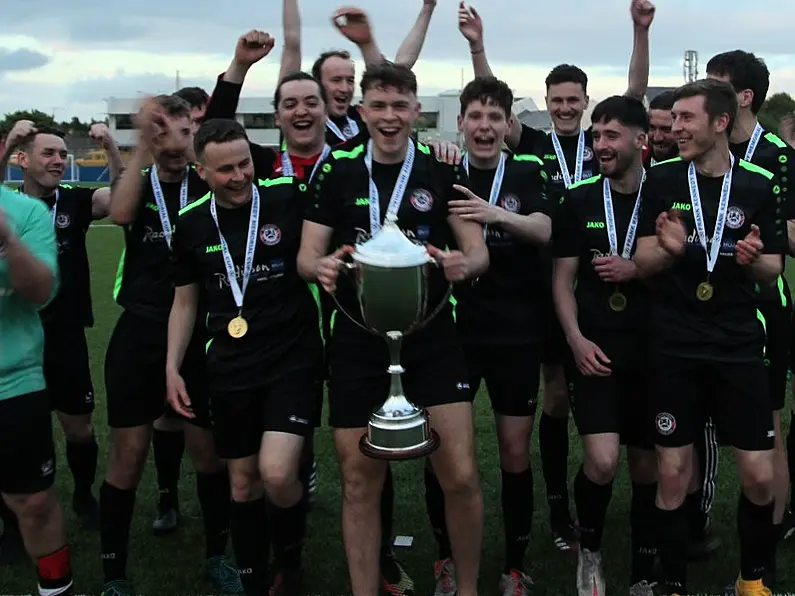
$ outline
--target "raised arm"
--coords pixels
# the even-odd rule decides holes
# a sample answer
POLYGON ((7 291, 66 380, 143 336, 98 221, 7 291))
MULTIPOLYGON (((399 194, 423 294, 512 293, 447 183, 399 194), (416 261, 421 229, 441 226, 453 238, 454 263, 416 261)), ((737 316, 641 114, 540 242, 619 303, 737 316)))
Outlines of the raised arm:
POLYGON ((643 101, 648 89, 650 63, 649 42, 649 30, 655 14, 655 6, 647 0, 632 0, 631 8, 634 36, 628 76, 628 88, 625 95, 643 101))
POLYGON ((301 70, 301 23, 300 14, 298 6, 298 0, 283 0, 282 26, 283 28, 283 42, 279 78, 279 82, 287 75, 301 70))
POLYGON ((436 6, 436 0, 423 0, 423 6, 414 25, 400 46, 395 57, 395 62, 411 68, 416 64, 427 36, 427 34, 431 19, 436 6))
MULTIPOLYGON (((109 178, 112 184, 119 177, 124 169, 124 163, 119 149, 106 124, 102 123, 96 123, 91 126, 89 136, 105 151, 108 160, 109 178)), ((108 216, 109 212, 111 192, 109 186, 95 190, 92 196, 92 215, 93 219, 102 219, 108 216)))
POLYGON ((349 6, 341 8, 334 12, 331 17, 332 24, 342 35, 359 47, 365 62, 365 67, 380 64, 385 58, 378 47, 374 39, 372 26, 366 13, 361 8, 349 6))

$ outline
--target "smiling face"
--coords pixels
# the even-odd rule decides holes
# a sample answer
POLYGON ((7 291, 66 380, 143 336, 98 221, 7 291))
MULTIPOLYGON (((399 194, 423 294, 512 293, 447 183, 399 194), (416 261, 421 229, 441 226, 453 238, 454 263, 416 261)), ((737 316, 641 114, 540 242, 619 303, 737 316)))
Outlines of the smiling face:
POLYGON ((276 110, 276 124, 281 130, 287 140, 288 146, 300 148, 311 147, 323 142, 325 133, 326 111, 326 106, 321 95, 321 89, 316 81, 303 79, 285 82, 281 85, 279 101, 276 110))
POLYGON ((594 152, 598 159, 601 173, 607 178, 618 178, 624 175, 633 165, 637 161, 646 142, 646 134, 640 130, 623 124, 617 119, 606 120, 594 122, 592 131, 594 152))
POLYGON ((27 144, 23 146, 18 155, 18 162, 27 177, 31 179, 41 188, 45 190, 54 190, 63 180, 68 153, 64 140, 57 134, 38 134, 27 144))
POLYGON ((464 136, 467 152, 471 154, 476 158, 483 161, 490 161, 500 154, 506 136, 510 128, 511 121, 502 108, 491 101, 485 103, 478 99, 468 104, 463 115, 458 115, 458 129, 464 136))
POLYGON ((237 139, 227 142, 211 142, 207 144, 199 157, 199 166, 197 170, 201 178, 205 180, 213 193, 223 202, 235 206, 245 204, 251 197, 251 187, 254 176, 254 168, 248 141, 244 139, 237 139))
POLYGON ((657 161, 661 161, 676 156, 677 152, 677 141, 672 131, 673 117, 670 110, 654 109, 649 109, 649 140, 653 156, 657 161))
POLYGON ((321 82, 326 90, 329 101, 328 114, 333 117, 341 117, 346 115, 352 101, 355 87, 355 69, 352 61, 338 56, 330 56, 323 63, 320 69, 321 82))
POLYGON ((706 97, 702 95, 696 95, 678 99, 673 106, 673 124, 672 131, 677 143, 679 154, 685 161, 691 161, 702 155, 714 147, 718 138, 726 133, 730 118, 728 113, 720 115, 714 119, 710 118, 706 105, 706 97))
POLYGON ((588 105, 588 98, 581 84, 573 82, 564 82, 550 85, 547 92, 546 101, 548 112, 553 122, 557 134, 572 135, 579 131, 584 112, 588 105))

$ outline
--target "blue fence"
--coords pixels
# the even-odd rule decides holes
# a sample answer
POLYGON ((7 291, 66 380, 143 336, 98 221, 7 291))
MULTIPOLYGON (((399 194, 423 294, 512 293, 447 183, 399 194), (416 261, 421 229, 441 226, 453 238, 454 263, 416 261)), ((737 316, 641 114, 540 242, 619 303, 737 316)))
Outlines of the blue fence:
MULTIPOLYGON (((64 181, 71 182, 96 183, 110 183, 108 167, 99 166, 83 166, 76 164, 73 169, 68 166, 65 173, 64 181)), ((5 180, 9 182, 20 182, 24 179, 21 169, 15 166, 8 166, 6 174, 5 180)))

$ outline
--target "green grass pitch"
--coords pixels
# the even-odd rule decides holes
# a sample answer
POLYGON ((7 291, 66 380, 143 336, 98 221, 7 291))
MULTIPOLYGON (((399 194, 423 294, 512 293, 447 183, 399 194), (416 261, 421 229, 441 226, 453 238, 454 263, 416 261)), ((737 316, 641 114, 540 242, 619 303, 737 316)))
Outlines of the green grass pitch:
MULTIPOLYGON (((157 488, 151 458, 138 492, 130 546, 129 573, 139 593, 153 595, 207 595, 212 588, 202 577, 203 533, 192 468, 186 455, 180 493, 184 518, 179 532, 171 537, 155 539, 150 526, 156 511, 157 488)), ((340 527, 340 491, 337 465, 329 428, 321 428, 317 437, 320 489, 318 502, 311 515, 305 557, 306 585, 308 594, 327 596, 350 594, 340 527)), ((103 361, 106 345, 119 312, 111 297, 114 276, 123 241, 120 230, 103 222, 89 231, 88 240, 92 270, 96 325, 89 333, 89 346, 98 407, 95 416, 100 447, 100 468, 96 485, 97 490, 104 474, 108 445, 103 374, 103 361)), ((433 593, 433 566, 437 547, 428 526, 422 487, 422 461, 394 464, 396 495, 394 533, 415 537, 412 548, 397 550, 417 585, 419 595, 433 593)), ((481 579, 481 594, 495 593, 503 559, 503 535, 499 492, 501 484, 493 417, 483 389, 476 401, 477 447, 486 512, 481 579)), ((709 562, 690 565, 693 593, 722 593, 722 588, 736 577, 738 566, 735 513, 739 486, 732 455, 723 449, 717 499, 711 516, 725 548, 709 562)), ((553 596, 571 595, 575 590, 576 557, 559 553, 553 546, 548 528, 548 515, 539 458, 536 432, 532 443, 536 506, 532 542, 526 557, 527 569, 535 581, 535 593, 553 596)), ((56 424, 56 439, 59 449, 57 489, 65 508, 72 551, 77 594, 99 595, 102 583, 98 536, 78 529, 68 506, 71 495, 71 478, 65 463, 62 434, 56 424)), ((603 548, 607 579, 612 591, 627 589, 629 568, 629 481, 623 465, 617 478, 608 515, 603 548)), ((26 562, 11 568, 0 569, 0 594, 29 594, 35 592, 35 571, 31 563, 26 562)), ((795 570, 792 565, 792 545, 786 544, 779 555, 779 586, 782 593, 795 590, 795 570)), ((571 421, 569 475, 572 479, 580 461, 580 444, 571 421)))

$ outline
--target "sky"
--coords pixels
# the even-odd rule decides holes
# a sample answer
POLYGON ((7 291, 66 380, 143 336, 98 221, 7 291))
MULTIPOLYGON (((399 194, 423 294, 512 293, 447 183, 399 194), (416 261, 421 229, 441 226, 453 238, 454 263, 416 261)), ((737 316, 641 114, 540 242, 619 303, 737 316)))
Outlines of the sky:
MULTIPOLYGON (((138 0, 134 2, 28 0, 5 3, 0 21, 0 115, 18 109, 40 109, 58 120, 104 118, 109 97, 127 98, 174 91, 179 71, 180 83, 212 90, 215 78, 230 63, 237 38, 253 27, 272 33, 277 39, 275 50, 250 72, 242 95, 252 97, 271 97, 277 76, 281 41, 281 10, 269 14, 266 5, 280 6, 279 0, 233 0, 220 15, 218 0, 138 0)), ((589 95, 596 100, 624 91, 633 38, 628 0, 556 0, 538 3, 515 0, 489 0, 475 5, 484 20, 486 50, 495 75, 508 82, 517 96, 530 96, 543 109, 544 79, 550 69, 561 61, 578 65, 589 74, 589 95)), ((705 64, 714 53, 741 48, 763 57, 771 70, 771 93, 783 91, 795 94, 795 46, 791 44, 795 7, 782 0, 698 0, 658 0, 659 6, 651 32, 651 86, 681 85, 683 53, 690 49, 699 51, 699 74, 703 77, 705 64)), ((416 72, 422 96, 458 88, 472 77, 468 46, 456 27, 457 0, 439 0, 416 72)), ((423 0, 360 0, 359 6, 369 13, 381 51, 392 58, 418 15, 423 0)), ((356 49, 331 26, 329 17, 336 5, 324 0, 299 0, 302 19, 302 46, 305 70, 321 50, 356 49)))

